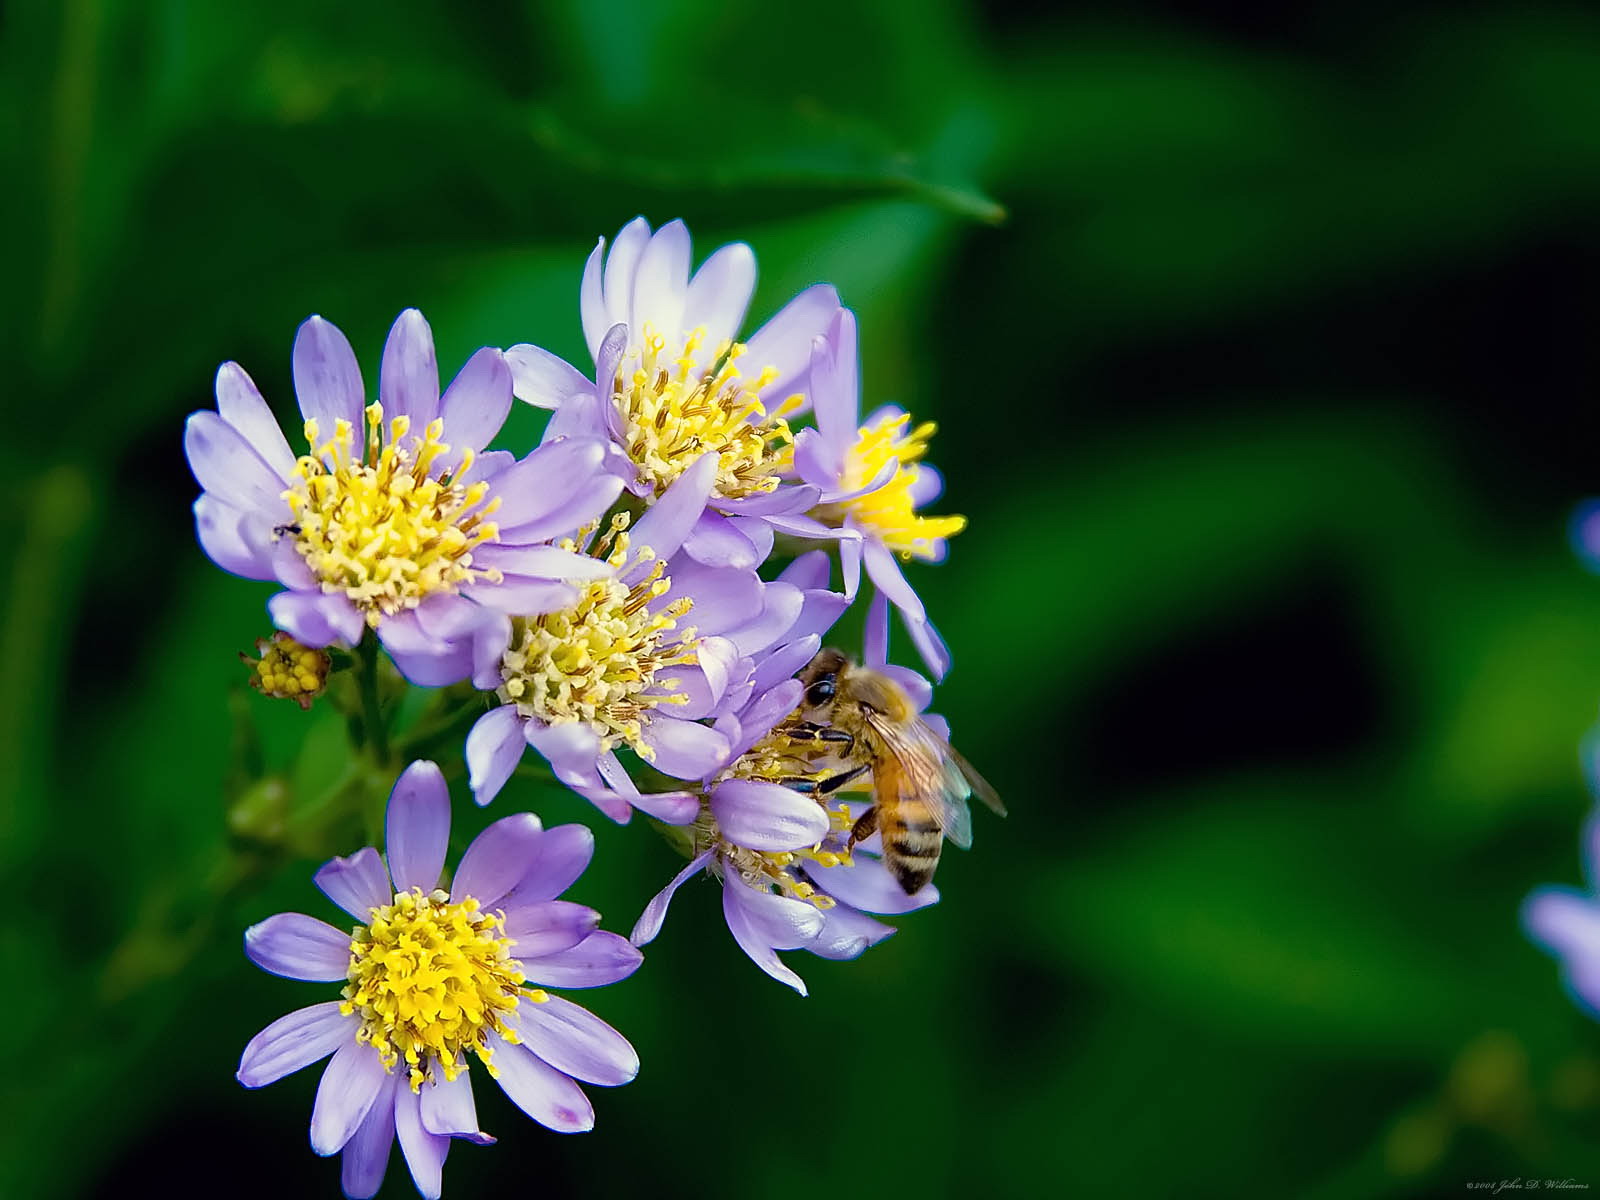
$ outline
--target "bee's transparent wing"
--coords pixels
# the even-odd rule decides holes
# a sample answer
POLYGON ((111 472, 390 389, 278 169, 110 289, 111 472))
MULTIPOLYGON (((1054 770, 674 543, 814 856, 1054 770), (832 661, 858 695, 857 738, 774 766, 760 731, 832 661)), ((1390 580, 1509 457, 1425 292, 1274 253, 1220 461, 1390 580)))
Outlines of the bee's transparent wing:
POLYGON ((919 800, 930 805, 945 837, 964 850, 972 845, 971 813, 966 801, 972 790, 962 769, 950 756, 950 748, 922 721, 901 724, 873 720, 873 726, 898 766, 896 789, 901 800, 919 800))
POLYGON ((948 758, 941 758, 941 785, 936 794, 937 806, 945 837, 960 848, 970 849, 973 838, 970 807, 966 801, 972 790, 958 764, 948 758))
POLYGON ((972 765, 968 760, 948 744, 944 744, 944 750, 948 757, 959 769, 970 788, 971 794, 975 795, 992 811, 1003 817, 1008 815, 1006 808, 993 787, 972 765))

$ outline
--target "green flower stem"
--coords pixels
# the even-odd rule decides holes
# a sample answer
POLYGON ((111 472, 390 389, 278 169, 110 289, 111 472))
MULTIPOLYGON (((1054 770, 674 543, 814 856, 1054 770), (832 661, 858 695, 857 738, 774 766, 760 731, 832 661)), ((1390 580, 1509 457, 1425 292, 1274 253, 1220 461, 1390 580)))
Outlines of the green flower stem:
POLYGON ((368 629, 356 648, 357 661, 356 672, 361 700, 366 739, 376 763, 380 768, 390 766, 388 734, 382 715, 379 691, 379 649, 376 635, 368 629))

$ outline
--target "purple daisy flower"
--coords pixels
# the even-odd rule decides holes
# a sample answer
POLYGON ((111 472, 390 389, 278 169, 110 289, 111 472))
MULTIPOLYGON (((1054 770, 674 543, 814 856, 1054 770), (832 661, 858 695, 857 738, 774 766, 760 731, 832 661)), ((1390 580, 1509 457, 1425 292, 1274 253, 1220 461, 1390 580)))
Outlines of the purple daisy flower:
POLYGON ((1587 820, 1580 840, 1587 889, 1549 885, 1535 890, 1524 903, 1521 916, 1524 929, 1531 939, 1561 960, 1564 985, 1578 1006, 1591 1016, 1600 1018, 1600 812, 1587 820))
POLYGON ((939 497, 943 487, 941 474, 921 460, 936 426, 929 421, 912 427, 910 415, 895 407, 882 407, 858 425, 860 392, 856 324, 853 312, 840 308, 825 336, 814 343, 811 372, 816 428, 801 431, 795 440, 794 461, 799 477, 820 490, 820 503, 808 515, 773 518, 777 530, 804 536, 838 538, 847 596, 854 596, 863 563, 877 591, 888 596, 901 613, 914 644, 936 679, 942 678, 951 663, 947 647, 928 619, 923 603, 900 570, 895 558, 938 563, 946 557, 948 539, 966 527, 963 516, 926 517, 917 511, 939 497))
POLYGON ((618 935, 597 931, 597 912, 557 898, 583 873, 593 853, 592 834, 579 824, 545 830, 531 813, 492 823, 467 847, 448 890, 439 889, 451 822, 446 784, 436 764, 418 760, 400 776, 390 797, 387 816, 387 864, 373 847, 326 863, 314 877, 320 890, 359 922, 351 933, 297 912, 276 915, 246 930, 245 953, 262 969, 291 979, 344 983, 343 998, 296 1010, 261 1030, 243 1052, 237 1078, 248 1088, 263 1086, 332 1055, 317 1090, 310 1126, 312 1148, 321 1156, 343 1152, 342 1181, 346 1196, 370 1198, 380 1187, 396 1136, 420 1194, 439 1197, 443 1163, 452 1138, 492 1142, 478 1127, 467 1058, 474 1054, 515 1104, 541 1124, 560 1133, 592 1129, 594 1112, 578 1081, 607 1086, 626 1084, 638 1073, 638 1056, 624 1037, 584 1008, 543 990, 543 986, 578 988, 614 983, 635 971, 642 957, 618 935))
POLYGON ((185 428, 185 452, 204 493, 195 504, 199 540, 213 561, 232 573, 285 586, 268 604, 275 624, 308 648, 358 642, 371 627, 410 680, 439 686, 470 675, 471 651, 463 637, 488 611, 538 612, 570 602, 576 591, 566 580, 588 568, 582 557, 548 544, 606 510, 621 486, 603 467, 606 445, 593 439, 552 442, 523 458, 482 449, 501 427, 511 404, 511 374, 502 352, 486 347, 476 352, 441 397, 431 329, 414 308, 399 315, 384 347, 378 401, 368 405, 352 347, 336 327, 316 315, 301 325, 293 349, 293 375, 310 451, 296 458, 254 383, 236 362, 222 365, 216 379, 217 410, 192 413, 185 428))
POLYGON ((737 340, 755 286, 756 264, 750 247, 737 243, 718 248, 690 278, 691 244, 686 226, 674 220, 653 233, 642 216, 622 228, 607 255, 602 237, 587 261, 580 290, 581 321, 596 370, 594 382, 562 360, 531 344, 507 350, 519 399, 557 411, 550 433, 608 439, 635 495, 659 496, 707 449, 718 456, 710 507, 684 542, 687 553, 708 565, 756 566, 772 541, 764 517, 803 511, 817 500, 815 488, 784 483, 791 461, 792 436, 786 419, 806 409, 812 340, 826 329, 840 303, 833 287, 822 283, 804 290, 744 343, 737 340))
POLYGON ((829 810, 811 797, 769 781, 729 776, 706 788, 704 810, 694 826, 696 856, 648 904, 631 934, 633 943, 642 947, 658 935, 674 893, 691 877, 705 869, 721 881, 724 919, 737 944, 765 973, 807 995, 805 981, 777 955, 780 950, 802 949, 832 960, 852 959, 896 931, 870 914, 900 914, 931 905, 940 897, 931 882, 909 897, 878 858, 878 834, 848 851, 845 847, 856 812, 844 805, 829 810))
MULTIPOLYGON (((763 759, 764 738, 801 703, 802 685, 789 677, 762 693, 744 710, 720 723, 732 730, 729 764, 702 785, 703 806, 693 826, 695 856, 647 906, 630 936, 636 945, 645 945, 658 934, 676 889, 702 869, 722 881, 724 918, 737 944, 765 973, 807 995, 804 980, 777 955, 780 950, 803 949, 827 959, 852 959, 896 931, 873 915, 902 914, 936 903, 940 894, 931 882, 908 896, 881 860, 881 836, 876 833, 853 848, 847 843, 856 820, 870 805, 827 804, 772 780, 782 769, 763 759)), ((922 711, 931 695, 931 685, 913 672, 885 665, 887 609, 879 597, 868 617, 868 664, 893 675, 922 711)), ((821 639, 812 633, 769 656, 770 671, 788 668, 790 676, 809 662, 821 639)), ((927 714, 924 718, 944 737, 949 730, 941 718, 927 714)))
POLYGON ((670 823, 687 823, 699 810, 698 800, 685 793, 641 796, 615 751, 627 747, 664 775, 696 782, 729 761, 729 733, 709 723, 745 703, 754 692, 759 653, 794 638, 796 625, 831 622, 844 603, 830 604, 816 588, 780 580, 765 583, 752 569, 705 565, 678 551, 704 507, 716 466, 716 456, 707 453, 628 529, 620 519, 591 546, 591 560, 605 571, 583 584, 576 604, 539 616, 505 621, 480 640, 475 683, 501 701, 472 728, 465 747, 471 785, 480 805, 489 802, 510 776, 529 744, 545 757, 560 780, 590 799, 613 819, 625 822, 634 806, 670 823))

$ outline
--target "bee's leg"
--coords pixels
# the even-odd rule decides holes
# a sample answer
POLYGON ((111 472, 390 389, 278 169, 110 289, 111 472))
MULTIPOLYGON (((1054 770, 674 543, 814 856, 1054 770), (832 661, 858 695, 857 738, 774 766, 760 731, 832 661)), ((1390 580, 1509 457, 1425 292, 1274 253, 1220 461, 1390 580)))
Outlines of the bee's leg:
POLYGON ((843 744, 845 754, 853 747, 855 738, 845 731, 809 722, 795 722, 783 728, 784 735, 795 741, 819 741, 843 744))
POLYGON ((776 781, 783 786, 801 793, 819 796, 826 796, 859 777, 870 769, 870 764, 864 764, 819 780, 802 777, 786 777, 776 781))
POLYGON ((835 774, 818 782, 815 794, 822 795, 828 795, 858 778, 865 773, 870 770, 871 764, 863 764, 848 770, 835 774))
POLYGON ((855 823, 850 834, 848 846, 852 848, 869 837, 876 831, 878 822, 878 808, 874 806, 866 811, 855 823))

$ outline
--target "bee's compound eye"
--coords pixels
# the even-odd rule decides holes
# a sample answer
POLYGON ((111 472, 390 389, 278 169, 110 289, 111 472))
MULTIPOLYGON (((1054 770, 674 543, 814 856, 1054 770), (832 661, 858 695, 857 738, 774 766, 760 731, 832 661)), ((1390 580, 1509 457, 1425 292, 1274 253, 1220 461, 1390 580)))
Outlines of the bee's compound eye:
POLYGON ((813 706, 818 706, 824 704, 835 696, 836 688, 835 681, 830 677, 825 677, 810 685, 806 693, 807 703, 813 706))

